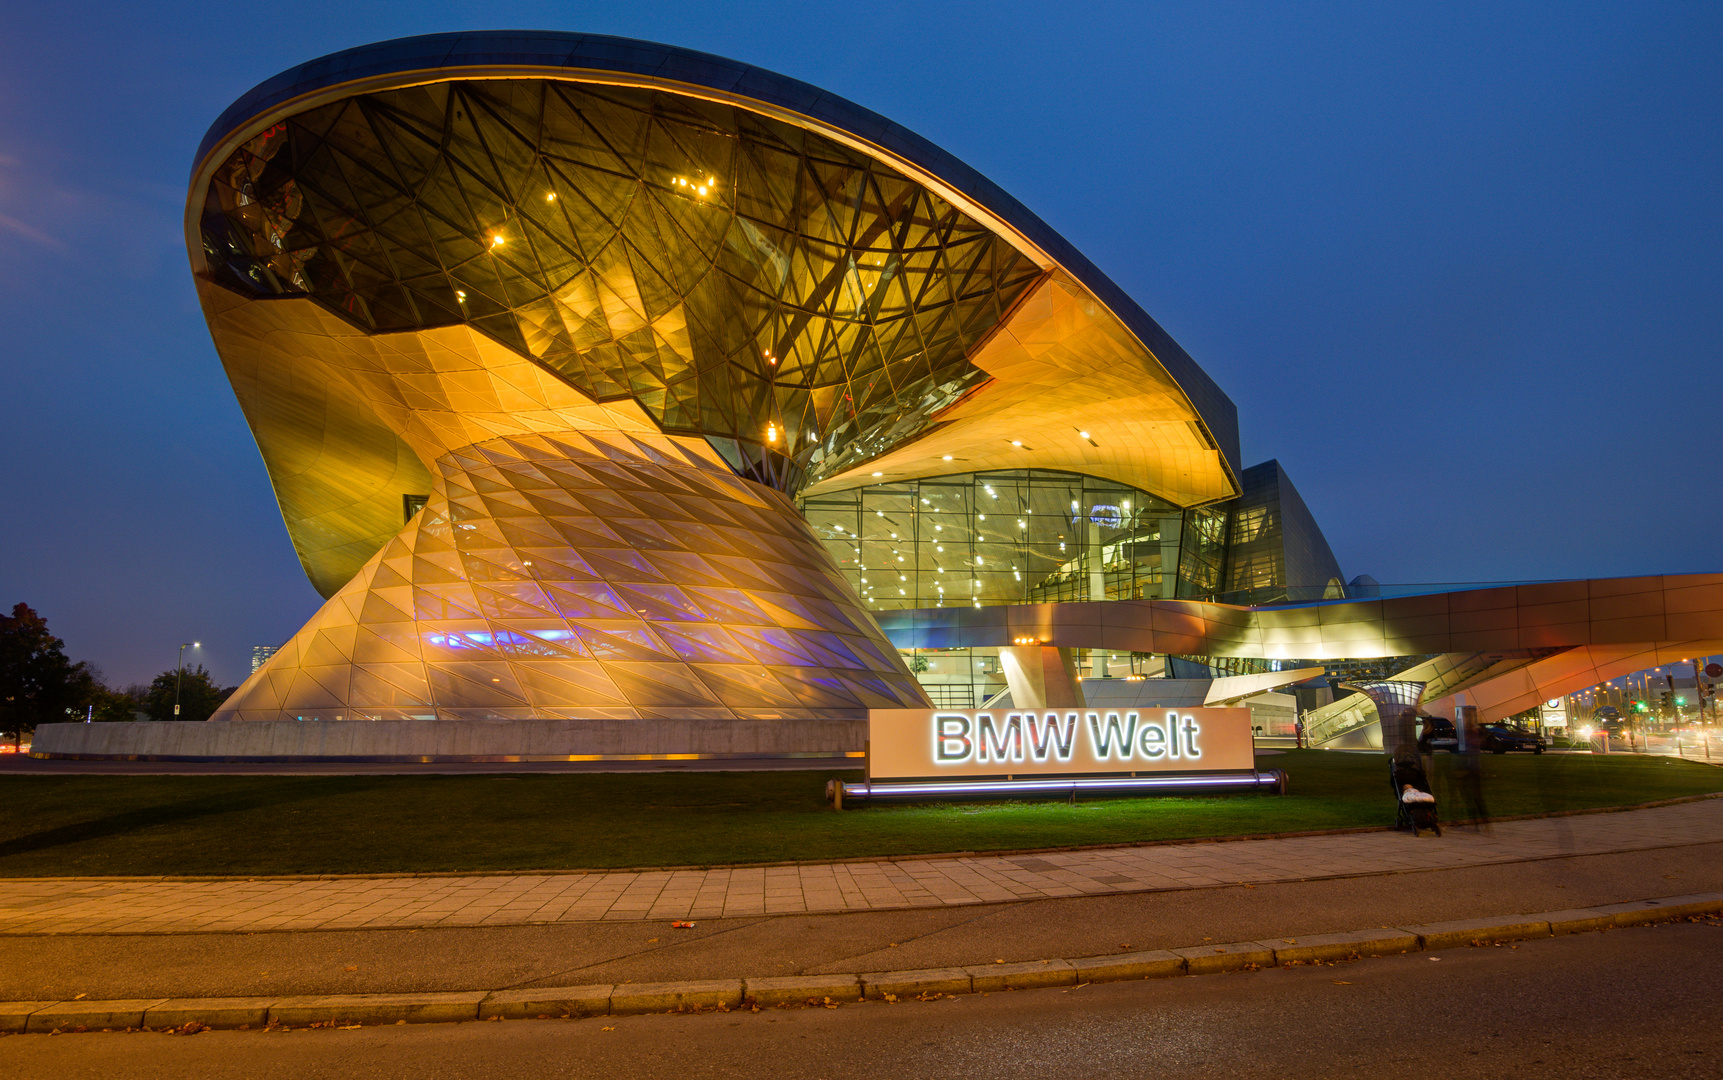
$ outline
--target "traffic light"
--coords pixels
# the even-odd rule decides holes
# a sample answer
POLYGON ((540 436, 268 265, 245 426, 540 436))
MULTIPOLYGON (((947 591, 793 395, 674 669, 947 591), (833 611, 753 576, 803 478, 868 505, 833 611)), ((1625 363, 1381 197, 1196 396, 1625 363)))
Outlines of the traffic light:
POLYGON ((1684 707, 1686 703, 1686 698, 1684 695, 1675 697, 1676 705, 1684 707))

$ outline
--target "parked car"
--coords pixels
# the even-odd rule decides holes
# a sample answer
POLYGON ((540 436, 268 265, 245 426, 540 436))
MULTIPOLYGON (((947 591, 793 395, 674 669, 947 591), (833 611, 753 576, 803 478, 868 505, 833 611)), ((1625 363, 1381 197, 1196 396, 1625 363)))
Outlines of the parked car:
POLYGON ((1543 754, 1546 745, 1541 737, 1533 731, 1502 724, 1482 725, 1481 750, 1501 755, 1511 751, 1528 751, 1535 754, 1543 754))

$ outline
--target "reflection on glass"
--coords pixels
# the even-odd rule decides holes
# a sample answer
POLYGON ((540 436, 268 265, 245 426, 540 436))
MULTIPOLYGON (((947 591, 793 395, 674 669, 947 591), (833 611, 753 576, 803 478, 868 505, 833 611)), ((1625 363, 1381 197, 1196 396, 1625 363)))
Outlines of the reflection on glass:
POLYGON ((1138 490, 1104 480, 1056 471, 1019 470, 970 474, 867 487, 804 499, 798 504, 844 573, 872 610, 1109 599, 1144 599, 1212 593, 1218 583, 1225 538, 1225 512, 1209 508, 1187 511, 1138 490), (1197 548, 1181 557, 1182 537, 1193 538, 1197 548), (1180 566, 1190 579, 1178 579, 1180 566))
POLYGON ((354 97, 298 114, 250 139, 215 171, 201 224, 211 274, 225 286, 258 295, 305 295, 367 330, 385 332, 464 324, 541 361, 598 400, 634 399, 668 432, 704 435, 739 473, 791 493, 923 430, 932 415, 987 378, 966 357, 1042 272, 1009 244, 916 182, 833 140, 743 109, 646 89, 520 79, 448 81, 354 97))

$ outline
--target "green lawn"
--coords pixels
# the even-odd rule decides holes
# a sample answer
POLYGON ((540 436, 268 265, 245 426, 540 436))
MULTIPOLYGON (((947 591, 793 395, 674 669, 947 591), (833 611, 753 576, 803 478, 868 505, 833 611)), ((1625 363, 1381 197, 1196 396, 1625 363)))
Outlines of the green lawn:
MULTIPOLYGON (((1380 756, 1295 751, 1262 760, 1291 773, 1291 795, 1097 800, 1084 802, 883 806, 834 813, 822 800, 826 772, 344 777, 0 776, 0 876, 333 873, 558 869, 712 864, 1043 847, 1280 832, 1389 824, 1393 816, 1383 760, 1380 756)), ((1628 804, 1723 790, 1723 769, 1678 760, 1617 754, 1485 757, 1486 803, 1494 816, 1628 804)), ((1436 788, 1443 796, 1446 755, 1438 757, 1436 788)))

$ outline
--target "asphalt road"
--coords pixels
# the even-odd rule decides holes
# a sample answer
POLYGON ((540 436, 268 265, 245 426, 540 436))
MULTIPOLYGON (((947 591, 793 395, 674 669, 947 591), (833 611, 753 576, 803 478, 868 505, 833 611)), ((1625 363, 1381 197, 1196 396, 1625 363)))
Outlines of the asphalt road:
POLYGON ((185 1037, 138 1033, 0 1037, 0 1074, 15 1080, 99 1078, 412 1078, 631 1077, 917 1078, 1096 1077, 1489 1077, 1715 1078, 1722 1074, 1723 924, 1715 920, 1578 935, 1521 944, 1238 974, 810 1010, 274 1032, 211 1032, 185 1037))

